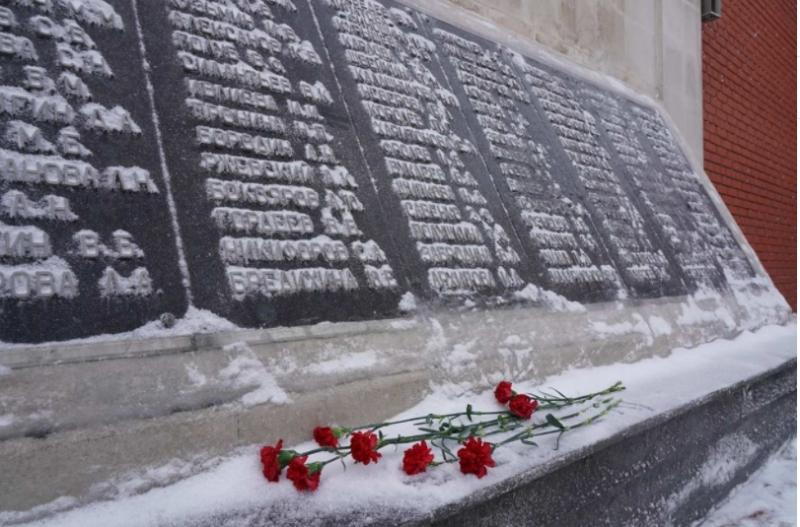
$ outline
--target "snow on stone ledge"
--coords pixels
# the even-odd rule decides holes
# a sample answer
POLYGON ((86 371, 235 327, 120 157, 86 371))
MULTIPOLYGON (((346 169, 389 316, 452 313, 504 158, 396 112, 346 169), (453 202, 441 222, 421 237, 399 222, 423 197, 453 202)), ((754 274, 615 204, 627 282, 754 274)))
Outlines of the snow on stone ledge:
POLYGON ((129 340, 137 340, 162 337, 176 337, 236 330, 240 328, 230 321, 215 314, 210 311, 190 306, 184 316, 176 321, 172 327, 166 327, 161 320, 154 320, 134 330, 126 332, 113 334, 103 334, 85 338, 54 342, 49 342, 38 344, 21 344, 0 342, 0 350, 29 349, 48 347, 55 345, 64 347, 74 345, 81 345, 129 340))
MULTIPOLYGON (((152 490, 142 495, 84 506, 29 525, 60 527, 146 527, 176 525, 221 513, 273 508, 285 519, 310 522, 321 517, 356 512, 396 510, 400 514, 417 516, 445 504, 453 502, 519 473, 554 461, 591 444, 609 437, 654 415, 672 410, 711 393, 779 366, 796 357, 796 323, 785 326, 772 326, 743 334, 733 340, 720 340, 692 349, 676 349, 667 357, 650 358, 634 363, 571 370, 547 379, 540 387, 556 387, 568 395, 602 389, 621 379, 629 389, 621 394, 627 403, 603 420, 587 428, 571 432, 564 436, 557 451, 553 450, 553 440, 540 441, 539 448, 517 445, 495 451, 497 466, 482 480, 460 475, 457 465, 447 465, 415 477, 406 476, 401 470, 402 449, 385 451, 379 465, 361 466, 331 464, 326 467, 320 489, 314 494, 298 494, 285 479, 277 484, 266 483, 260 472, 257 444, 217 461, 213 468, 169 486, 152 490)), ((464 399, 453 400, 442 389, 436 390, 420 404, 397 417, 462 410, 468 401, 477 409, 496 409, 491 391, 464 399)), ((50 513, 74 502, 65 496, 50 505, 50 513)), ((0 524, 20 518, 18 514, 0 512, 0 524)), ((539 387, 520 382, 516 389, 531 390, 539 387)), ((264 442, 275 443, 281 431, 275 430, 275 437, 265 437, 264 442)), ((294 448, 305 449, 312 445, 307 443, 294 448)), ((388 432, 402 432, 402 426, 388 432)))

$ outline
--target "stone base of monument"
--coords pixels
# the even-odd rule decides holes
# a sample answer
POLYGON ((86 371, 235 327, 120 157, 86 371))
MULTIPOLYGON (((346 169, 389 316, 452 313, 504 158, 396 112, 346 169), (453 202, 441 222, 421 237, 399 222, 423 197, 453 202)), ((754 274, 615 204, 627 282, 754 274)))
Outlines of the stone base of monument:
POLYGON ((736 316, 735 304, 721 296, 704 303, 689 297, 677 297, 641 304, 634 301, 591 305, 585 310, 563 312, 541 309, 473 310, 419 314, 415 318, 221 333, 10 348, 3 353, 4 364, 14 369, 11 376, 2 378, 3 414, 15 417, 0 427, 0 510, 25 510, 71 495, 82 501, 108 497, 108 481, 124 479, 129 472, 177 460, 184 462, 226 453, 233 447, 269 441, 278 429, 286 441, 303 440, 319 422, 336 422, 346 426, 387 417, 419 402, 430 383, 488 386, 486 375, 502 375, 513 379, 546 378, 574 365, 600 365, 666 354, 676 346, 692 347, 720 336, 734 336, 748 321, 739 318, 729 326, 708 317, 723 310, 736 316))
MULTIPOLYGON (((554 375, 574 364, 605 364, 662 354, 677 346, 693 346, 736 331, 718 322, 681 325, 677 322, 686 307, 687 298, 673 298, 641 305, 632 303, 596 304, 583 311, 561 312, 539 309, 445 312, 404 319, 164 337, 10 348, 3 353, 4 364, 15 369, 10 377, 0 379, 5 413, 16 417, 0 429, 0 510, 25 510, 68 495, 84 500, 106 497, 103 482, 120 479, 142 467, 224 454, 234 447, 271 440, 278 432, 286 441, 303 440, 319 422, 338 422, 345 426, 387 417, 419 402, 430 383, 486 384, 484 375, 494 373, 518 379, 554 375), (670 321, 671 333, 653 331, 644 320, 670 321), (516 359, 512 362, 497 349, 507 349, 516 359), (54 476, 52 466, 61 467, 54 476)), ((697 313, 708 313, 734 305, 720 298, 697 313)))
MULTIPOLYGON (((514 525, 547 526, 691 525, 700 520, 765 462, 767 458, 794 436, 796 429, 797 359, 790 359, 762 372, 625 427, 607 437, 573 448, 547 462, 496 483, 468 496, 429 511, 410 511, 404 507, 393 508, 391 495, 380 506, 329 512, 310 510, 298 513, 293 504, 272 504, 263 508, 228 512, 185 523, 193 527, 246 526, 261 527, 271 525, 294 526, 307 525, 311 517, 317 526, 354 525, 394 525, 415 526, 432 525, 445 527, 514 525)), ((654 383, 654 390, 664 389, 662 380, 654 383)))
POLYGON ((523 474, 476 496, 433 512, 433 517, 418 521, 418 525, 461 526, 527 525, 531 526, 562 525, 690 525, 701 519, 737 485, 745 481, 768 457, 796 433, 796 361, 790 361, 779 368, 686 405, 678 410, 657 416, 614 437, 589 446, 551 465, 523 474))
MULTIPOLYGON (((23 520, 58 511, 56 500, 71 497, 70 506, 119 497, 121 487, 137 493, 166 485, 204 469, 236 447, 274 442, 280 434, 289 444, 307 440, 310 429, 322 423, 349 425, 383 419, 418 404, 432 383, 439 385, 487 372, 503 371, 487 357, 459 366, 464 354, 480 349, 521 352, 527 342, 513 343, 524 327, 540 339, 545 334, 578 336, 588 320, 597 326, 601 311, 548 316, 513 310, 493 312, 492 330, 480 325, 481 340, 468 330, 486 313, 310 328, 173 339, 171 353, 154 354, 139 348, 126 355, 111 344, 93 351, 120 352, 115 360, 90 360, 87 349, 63 348, 50 366, 18 367, 0 381, 11 402, 16 389, 30 395, 33 383, 55 411, 53 416, 32 416, 0 440, 0 509, 23 520), (279 376, 282 367, 292 370, 292 380, 279 376), (273 385, 258 367, 269 367, 273 385), (420 362, 420 350, 427 350, 428 359, 420 362), (79 367, 80 377, 69 373, 79 367)), ((609 524, 661 525, 668 519, 681 526, 698 517, 757 466, 764 457, 793 433, 795 419, 796 363, 793 350, 779 349, 756 336, 746 349, 728 353, 728 344, 717 345, 719 352, 684 372, 668 369, 646 382, 626 374, 624 364, 612 368, 631 388, 623 394, 626 402, 654 406, 610 416, 610 429, 576 447, 563 448, 548 461, 433 512, 383 510, 385 516, 355 510, 332 515, 329 524, 394 524, 398 518, 447 525, 482 524, 570 525, 609 524), (652 403, 674 398, 674 404, 652 403)), ((672 338, 654 341, 653 335, 628 331, 605 339, 604 363, 629 362, 668 353, 677 341, 703 343, 702 333, 676 331, 672 338)), ((599 350, 587 339, 581 345, 537 351, 537 379, 562 373, 564 360, 576 365, 582 359, 568 354, 567 349, 599 350)), ((254 520, 244 525, 274 525, 275 509, 231 512, 202 525, 224 525, 243 515, 254 520)), ((623 308, 603 311, 606 324, 623 325, 634 313, 623 308)), ((505 372, 512 379, 525 371, 505 372)), ((162 340, 153 344, 168 348, 162 340)))

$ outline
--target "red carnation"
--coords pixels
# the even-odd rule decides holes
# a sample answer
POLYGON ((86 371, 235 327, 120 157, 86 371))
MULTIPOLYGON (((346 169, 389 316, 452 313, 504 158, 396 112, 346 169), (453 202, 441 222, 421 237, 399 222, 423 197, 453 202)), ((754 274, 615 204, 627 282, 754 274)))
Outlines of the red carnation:
POLYGON ((505 404, 509 402, 514 395, 512 388, 512 383, 508 381, 501 381, 497 386, 494 392, 496 398, 501 404, 505 404))
POLYGON ((427 445, 427 443, 423 440, 405 451, 403 459, 403 469, 406 474, 413 475, 425 472, 427 468, 434 459, 432 451, 427 445))
POLYGON ((376 450, 378 443, 378 438, 373 432, 354 432, 350 440, 351 454, 355 461, 367 465, 371 462, 377 463, 381 455, 376 450))
POLYGON ((338 447, 338 437, 332 428, 328 427, 316 427, 313 432, 313 436, 316 442, 322 447, 329 447, 334 448, 338 447))
POLYGON ((299 491, 313 491, 317 489, 319 485, 322 467, 320 463, 314 463, 306 465, 307 456, 299 456, 293 458, 288 466, 287 473, 287 478, 291 480, 295 488, 299 491))
POLYGON ((479 479, 487 474, 487 467, 494 467, 495 463, 491 456, 492 450, 492 444, 473 437, 469 437, 462 448, 456 453, 458 454, 461 472, 465 474, 475 474, 479 479))
POLYGON ((538 408, 538 401, 523 394, 518 394, 512 398, 509 405, 509 409, 512 414, 521 419, 530 419, 533 413, 538 408))
POLYGON ((275 446, 263 446, 260 452, 261 461, 263 468, 263 474, 266 479, 271 482, 277 482, 283 467, 279 459, 283 445, 283 441, 279 440, 275 446))

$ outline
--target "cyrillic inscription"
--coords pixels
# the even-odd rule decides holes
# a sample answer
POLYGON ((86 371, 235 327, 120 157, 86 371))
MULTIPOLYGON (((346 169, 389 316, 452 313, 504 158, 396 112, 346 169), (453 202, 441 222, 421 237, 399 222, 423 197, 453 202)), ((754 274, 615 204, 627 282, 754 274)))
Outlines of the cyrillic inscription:
MULTIPOLYGON (((330 71, 318 46, 303 36, 310 30, 315 34, 307 5, 290 2, 238 2, 169 0, 163 10, 184 94, 185 119, 174 121, 189 134, 196 164, 183 168, 181 190, 177 197, 180 218, 203 225, 215 243, 214 254, 203 254, 209 241, 187 232, 189 262, 211 257, 216 262, 201 264, 223 271, 227 285, 226 300, 220 300, 220 285, 201 284, 202 298, 214 297, 209 304, 247 324, 262 323, 245 312, 252 306, 307 295, 386 291, 393 293, 399 286, 381 244, 365 235, 364 220, 368 211, 359 195, 360 186, 346 162, 339 137, 329 124, 329 111, 336 110, 328 82, 330 71), (204 201, 207 219, 193 218, 197 204, 189 199, 189 195, 204 201)), ((168 148, 169 161, 177 167, 184 152, 172 154, 168 148)))
POLYGON ((440 28, 433 31, 453 67, 480 126, 500 173, 493 176, 503 178, 513 198, 509 205, 520 217, 535 250, 534 256, 544 268, 544 277, 550 288, 570 295, 575 294, 573 286, 579 283, 582 290, 613 291, 618 287, 618 277, 615 270, 603 260, 599 253, 599 246, 589 228, 588 214, 585 209, 566 196, 551 172, 551 157, 546 146, 534 140, 531 131, 532 124, 520 108, 530 106, 530 97, 511 66, 505 62, 500 52, 486 49, 477 43, 440 28))
POLYGON ((145 91, 143 61, 137 52, 136 27, 129 4, 100 1, 15 0, 0 7, 0 175, 0 340, 35 341, 78 337, 136 328, 167 311, 182 315, 186 294, 180 283, 177 247, 166 198, 167 191, 155 160, 156 145, 145 91))
POLYGON ((654 244, 645 230, 642 216, 623 188, 610 163, 610 156, 598 139, 597 123, 594 117, 581 106, 576 92, 563 81, 544 69, 534 66, 527 61, 519 61, 527 83, 537 98, 562 145, 577 171, 579 180, 586 193, 587 204, 600 222, 600 228, 609 242, 609 248, 626 283, 635 290, 657 290, 672 279, 666 257, 654 244))
POLYGON ((487 207, 489 203, 468 167, 467 157, 477 157, 477 151, 469 136, 457 131, 453 114, 460 112, 460 102, 448 87, 445 79, 435 73, 436 44, 426 37, 413 16, 400 9, 384 7, 381 3, 355 0, 326 0, 329 15, 348 70, 383 156, 384 170, 391 179, 391 189, 400 201, 419 259, 428 270, 427 283, 439 295, 470 294, 480 291, 511 290, 522 287, 524 283, 516 267, 522 258, 511 245, 509 236, 487 207))

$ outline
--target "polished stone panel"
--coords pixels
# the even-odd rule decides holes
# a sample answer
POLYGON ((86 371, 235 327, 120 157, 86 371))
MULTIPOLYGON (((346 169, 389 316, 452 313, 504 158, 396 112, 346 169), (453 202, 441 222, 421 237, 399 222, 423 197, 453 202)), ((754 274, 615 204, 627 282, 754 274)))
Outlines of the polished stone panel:
POLYGON ((657 111, 389 0, 131 1, 114 2, 17 2, 0 10, 0 123, 3 142, 0 152, 0 340, 28 342, 55 340, 130 330, 167 312, 179 317, 193 304, 248 328, 393 317, 418 302, 437 308, 510 306, 533 298, 518 294, 528 283, 584 303, 625 298, 659 298, 749 281, 755 271, 657 111))
POLYGON ((157 136, 132 4, 119 1, 111 13, 91 9, 89 4, 54 2, 6 2, 0 9, 0 275, 0 341, 45 341, 131 330, 166 312, 183 313, 186 308, 186 287, 182 282, 176 238, 169 202, 169 186, 160 164, 157 136))

